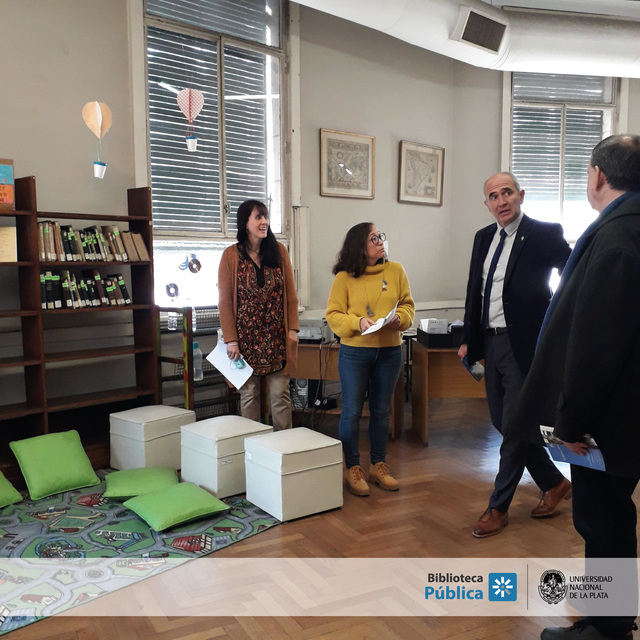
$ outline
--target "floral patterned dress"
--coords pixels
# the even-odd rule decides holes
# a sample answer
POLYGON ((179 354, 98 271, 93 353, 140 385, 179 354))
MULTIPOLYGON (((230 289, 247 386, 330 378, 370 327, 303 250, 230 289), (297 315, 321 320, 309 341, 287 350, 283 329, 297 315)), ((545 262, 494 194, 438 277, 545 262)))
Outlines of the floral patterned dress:
POLYGON ((243 357, 257 375, 266 375, 284 368, 286 359, 286 340, 284 316, 284 279, 281 267, 273 268, 264 265, 259 269, 252 260, 240 253, 237 277, 237 316, 236 321, 240 351, 243 357))

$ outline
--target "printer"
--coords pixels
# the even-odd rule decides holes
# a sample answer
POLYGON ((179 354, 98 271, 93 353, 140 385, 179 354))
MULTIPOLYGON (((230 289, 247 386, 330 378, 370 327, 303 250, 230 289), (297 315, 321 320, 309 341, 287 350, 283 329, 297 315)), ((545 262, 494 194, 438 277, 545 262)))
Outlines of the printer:
POLYGON ((326 343, 334 340, 334 335, 329 327, 325 318, 310 318, 300 317, 299 322, 299 329, 298 338, 301 343, 326 343))

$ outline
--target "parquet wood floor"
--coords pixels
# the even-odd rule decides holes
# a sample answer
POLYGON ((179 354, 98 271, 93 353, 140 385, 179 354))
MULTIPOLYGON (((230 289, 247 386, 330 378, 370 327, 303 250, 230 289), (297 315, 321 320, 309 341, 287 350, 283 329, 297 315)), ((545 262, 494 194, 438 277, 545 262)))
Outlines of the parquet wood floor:
MULTIPOLYGON (((399 440, 389 444, 388 461, 391 470, 401 483, 401 491, 389 493, 372 486, 370 497, 358 498, 345 491, 344 508, 287 523, 216 553, 216 558, 299 557, 369 558, 374 557, 547 557, 551 548, 555 557, 580 557, 583 552, 582 542, 572 526, 568 502, 555 517, 533 521, 528 514, 538 501, 538 492, 530 477, 525 474, 510 510, 510 524, 500 535, 479 541, 470 535, 474 523, 486 507, 496 470, 500 438, 489 422, 485 400, 442 400, 430 402, 430 446, 425 448, 408 428, 399 440)), ((376 618, 278 617, 201 618, 197 617, 105 617, 83 616, 81 606, 76 617, 54 617, 11 633, 10 640, 32 640, 39 637, 54 640, 206 640, 218 638, 261 640, 392 640, 422 638, 437 640, 536 640, 545 626, 570 623, 564 619, 461 617, 380 617, 376 618)), ((316 425, 324 433, 337 437, 337 416, 326 416, 316 425)), ((361 445, 363 463, 367 461, 368 441, 363 423, 361 445)), ((109 611, 109 595, 94 602, 109 611)), ((185 591, 198 590, 198 585, 180 584, 185 591)))

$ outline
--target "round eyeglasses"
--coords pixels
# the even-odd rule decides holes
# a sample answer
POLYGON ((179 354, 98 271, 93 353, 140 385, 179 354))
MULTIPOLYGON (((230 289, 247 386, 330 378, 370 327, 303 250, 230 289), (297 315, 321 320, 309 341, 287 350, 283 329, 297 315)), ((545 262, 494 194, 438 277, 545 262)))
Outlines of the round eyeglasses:
POLYGON ((386 234, 382 232, 381 232, 376 235, 370 236, 370 240, 372 244, 377 245, 383 243, 386 239, 386 234))

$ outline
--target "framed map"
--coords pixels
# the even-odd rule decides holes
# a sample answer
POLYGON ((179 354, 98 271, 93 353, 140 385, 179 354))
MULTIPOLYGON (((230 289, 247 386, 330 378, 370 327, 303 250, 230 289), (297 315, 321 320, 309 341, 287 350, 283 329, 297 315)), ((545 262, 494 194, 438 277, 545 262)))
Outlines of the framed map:
POLYGON ((439 147, 405 141, 400 141, 399 202, 441 206, 442 202, 444 163, 444 149, 439 147))
POLYGON ((375 138, 370 136, 348 133, 326 129, 320 129, 321 167, 320 174, 320 195, 370 199, 374 199, 374 170, 375 138))

